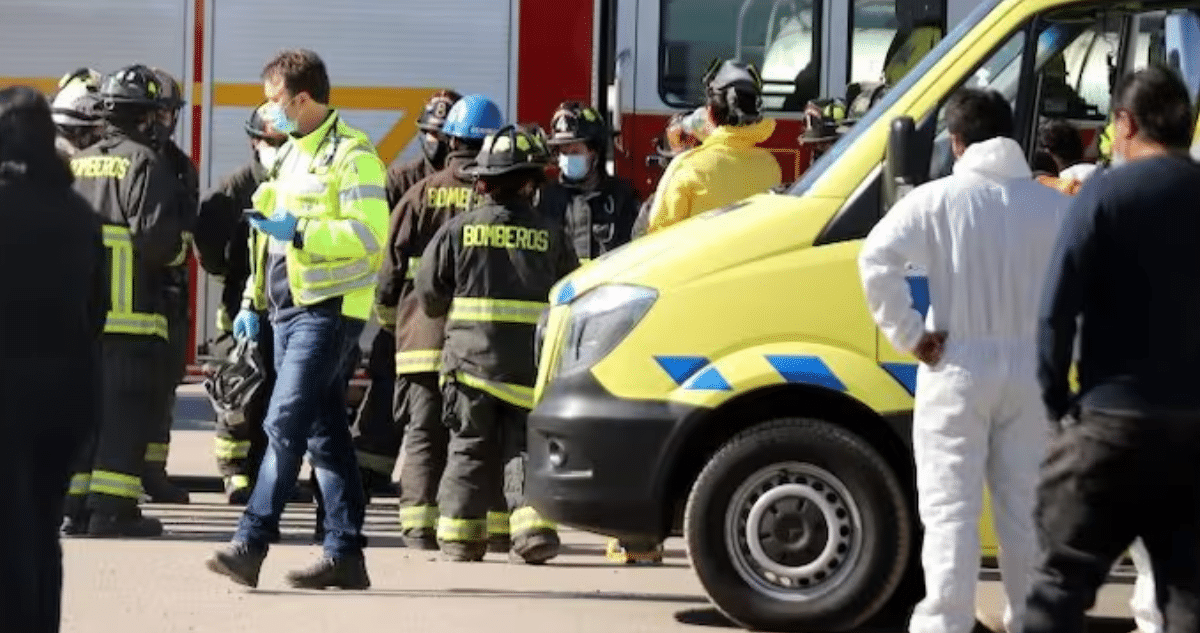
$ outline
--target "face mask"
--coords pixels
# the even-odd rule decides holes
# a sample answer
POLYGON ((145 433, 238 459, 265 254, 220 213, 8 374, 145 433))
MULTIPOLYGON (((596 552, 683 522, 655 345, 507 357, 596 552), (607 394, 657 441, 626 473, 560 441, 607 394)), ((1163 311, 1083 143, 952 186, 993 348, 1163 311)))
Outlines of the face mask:
POLYGON ((558 158, 558 164, 564 178, 568 180, 577 181, 585 179, 588 175, 589 171, 588 156, 585 154, 560 154, 558 158))
POLYGON ((268 145, 262 145, 256 149, 258 161, 263 168, 269 171, 273 168, 279 152, 278 148, 268 145))
POLYGON ((422 151, 425 157, 432 165, 440 167, 444 162, 449 149, 447 144, 436 138, 432 139, 427 138, 422 141, 422 151))
POLYGON ((297 130, 297 122, 288 118, 282 104, 271 103, 267 109, 266 117, 274 129, 284 134, 291 134, 297 130))

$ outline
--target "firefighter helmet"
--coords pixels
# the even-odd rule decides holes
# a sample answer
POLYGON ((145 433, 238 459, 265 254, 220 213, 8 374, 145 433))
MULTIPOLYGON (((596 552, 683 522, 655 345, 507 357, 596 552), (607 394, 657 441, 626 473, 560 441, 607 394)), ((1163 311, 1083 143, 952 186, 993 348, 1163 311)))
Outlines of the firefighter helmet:
POLYGON ((120 69, 105 77, 99 90, 99 96, 103 101, 106 110, 111 110, 116 106, 138 106, 148 108, 158 107, 161 96, 165 90, 160 80, 152 69, 140 64, 135 64, 120 69))
POLYGON ((63 75, 58 82, 57 87, 60 91, 65 89, 70 85, 80 84, 92 90, 98 90, 102 79, 102 75, 99 71, 85 67, 81 67, 73 71, 63 75))
POLYGON ((539 134, 527 131, 517 126, 507 125, 485 139, 483 145, 472 166, 463 171, 467 174, 478 177, 496 176, 520 170, 532 169, 541 170, 549 164, 550 159, 548 149, 539 134))
POLYGON ((610 134, 606 122, 595 109, 583 105, 576 101, 568 101, 560 104, 551 120, 551 135, 547 141, 551 147, 579 142, 583 142, 596 149, 603 148, 609 139, 610 134))
POLYGON ((731 59, 723 61, 715 59, 704 76, 706 93, 710 98, 714 97, 726 105, 732 116, 732 124, 743 125, 753 123, 761 119, 762 101, 762 79, 755 65, 731 59))
POLYGON ((282 144, 287 139, 287 135, 280 132, 271 127, 268 118, 268 112, 269 102, 265 101, 254 109, 245 124, 244 129, 249 136, 254 139, 272 141, 282 144))
POLYGON ((69 81, 54 97, 51 103, 52 119, 56 125, 64 127, 90 127, 99 125, 99 101, 96 91, 83 82, 77 81, 69 81))
POLYGON ((183 98, 182 88, 178 80, 172 75, 166 71, 160 68, 153 68, 151 69, 159 80, 162 90, 158 99, 159 108, 166 110, 177 110, 183 107, 186 102, 183 98))
POLYGON ((804 111, 805 121, 804 131, 798 139, 801 144, 812 144, 825 143, 837 140, 847 129, 841 124, 845 121, 847 110, 844 101, 839 99, 828 99, 824 100, 809 100, 804 111))
POLYGON ((452 108, 463 96, 452 90, 440 90, 430 97, 425 105, 422 113, 417 122, 418 129, 424 132, 436 133, 441 130, 452 108))
POLYGON ((204 386, 213 407, 220 414, 227 414, 243 410, 259 393, 264 388, 265 376, 263 362, 256 343, 251 339, 247 338, 239 340, 226 359, 206 367, 204 386))
POLYGON ((494 133, 504 126, 504 118, 498 106, 491 99, 479 94, 472 94, 463 97, 450 108, 441 130, 444 136, 481 140, 494 133))
POLYGON ((655 153, 664 158, 673 158, 679 154, 698 145, 701 141, 687 129, 685 118, 692 113, 682 112, 677 112, 670 117, 663 131, 655 140, 655 153))

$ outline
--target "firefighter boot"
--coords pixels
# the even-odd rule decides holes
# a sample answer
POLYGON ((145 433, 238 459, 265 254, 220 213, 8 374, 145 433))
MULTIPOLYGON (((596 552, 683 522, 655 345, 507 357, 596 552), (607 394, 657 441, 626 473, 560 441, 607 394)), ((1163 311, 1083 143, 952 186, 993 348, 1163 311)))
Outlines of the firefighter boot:
POLYGON ((488 552, 495 553, 506 553, 510 552, 512 545, 510 537, 506 534, 489 534, 488 548, 488 552))
POLYGON ((621 541, 617 539, 610 539, 606 548, 606 558, 613 562, 628 565, 657 565, 663 562, 663 545, 659 543, 632 541, 621 541))
POLYGON ((154 537, 161 536, 163 529, 162 522, 155 518, 143 516, 137 508, 120 512, 107 512, 99 510, 93 510, 88 525, 87 536, 98 537, 154 537))
POLYGON ((359 554, 334 559, 324 556, 313 565, 303 570, 289 572, 286 576, 287 583, 293 588, 312 589, 336 588, 354 590, 365 590, 371 586, 363 555, 359 554))
POLYGON ((225 548, 217 551, 206 561, 206 567, 213 572, 228 577, 237 583, 252 588, 257 587, 261 567, 267 553, 265 549, 255 548, 244 542, 235 542, 225 548))
POLYGON ((87 534, 90 515, 86 510, 66 514, 60 530, 61 536, 78 536, 87 534))
POLYGON ((561 548, 561 542, 556 532, 552 531, 540 531, 534 534, 521 538, 515 542, 512 550, 509 555, 509 563, 522 563, 532 565, 540 565, 559 555, 561 548))
POLYGON ((505 511, 489 511, 487 515, 488 539, 488 552, 507 554, 512 549, 512 542, 510 536, 510 514, 505 511))
POLYGON ((143 474, 142 481, 143 488, 150 503, 173 504, 190 504, 190 496, 187 491, 174 485, 169 481, 163 464, 157 463, 148 467, 143 474))
POLYGON ((422 532, 407 533, 402 535, 402 541, 405 547, 411 549, 430 551, 436 551, 440 549, 435 534, 431 531, 420 531, 422 532))
POLYGON ((227 499, 229 505, 245 505, 249 500, 251 489, 248 478, 244 475, 234 475, 225 478, 224 486, 227 499))
POLYGON ((439 541, 442 560, 453 562, 475 562, 482 561, 486 554, 488 545, 486 541, 478 542, 446 541, 439 541))

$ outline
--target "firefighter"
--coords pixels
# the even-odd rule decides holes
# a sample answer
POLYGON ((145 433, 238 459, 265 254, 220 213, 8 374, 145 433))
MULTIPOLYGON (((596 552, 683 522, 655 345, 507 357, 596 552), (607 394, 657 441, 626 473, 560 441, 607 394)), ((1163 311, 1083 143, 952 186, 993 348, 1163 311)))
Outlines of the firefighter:
POLYGON ((421 147, 422 155, 410 161, 396 165, 390 168, 387 174, 387 200, 389 209, 394 209, 407 190, 420 180, 440 170, 444 165, 449 149, 444 138, 438 133, 448 113, 455 103, 460 99, 461 95, 453 90, 445 89, 436 92, 429 98, 417 123, 418 129, 421 133, 421 147))
POLYGON ((594 109, 573 101, 561 103, 552 117, 550 135, 547 143, 557 155, 559 181, 548 184, 541 192, 538 209, 542 214, 559 221, 565 229, 581 262, 586 262, 628 242, 639 211, 639 197, 632 183, 626 179, 609 175, 606 169, 606 160, 611 134, 602 117, 594 109))
MULTIPOLYGON (((435 532, 438 514, 437 495, 447 455, 448 431, 442 420, 443 405, 438 376, 446 320, 426 317, 413 290, 413 280, 423 251, 437 231, 454 216, 475 206, 474 182, 461 171, 475 159, 487 134, 496 132, 505 123, 498 105, 481 95, 467 95, 449 110, 442 132, 449 149, 444 169, 418 182, 402 199, 393 213, 387 252, 378 287, 377 300, 380 311, 394 314, 395 341, 395 419, 406 424, 403 467, 400 479, 400 523, 405 546, 420 549, 438 550, 435 532)), ((507 511, 502 514, 488 514, 498 534, 508 535, 507 511)), ((501 486, 495 485, 499 497, 501 486)))
MULTIPOLYGON (((251 160, 227 177, 201 201, 195 227, 194 239, 201 266, 210 274, 222 279, 223 289, 216 316, 217 329, 222 333, 215 343, 219 356, 225 356, 233 347, 233 317, 239 310, 246 281, 250 273, 249 247, 250 227, 242 210, 252 207, 252 194, 266 178, 287 136, 275 130, 267 120, 265 103, 253 110, 244 126, 252 154, 251 160)), ((246 504, 266 443, 262 425, 274 379, 273 350, 273 332, 263 312, 256 341, 258 353, 263 360, 263 387, 241 409, 218 410, 214 452, 228 502, 235 505, 246 504)))
POLYGON ((160 97, 165 88, 151 69, 137 64, 122 68, 105 78, 99 91, 107 126, 102 140, 80 152, 71 160, 76 190, 90 202, 104 223, 104 239, 112 265, 112 302, 103 337, 102 423, 90 446, 80 454, 80 462, 71 483, 66 534, 145 537, 161 535, 162 525, 157 519, 143 516, 139 509, 147 439, 166 407, 167 384, 171 382, 165 292, 167 269, 183 246, 178 177, 168 162, 152 146, 160 97))
POLYGON ((84 68, 64 76, 51 104, 52 119, 56 127, 56 148, 68 157, 74 156, 78 151, 90 146, 98 140, 103 128, 103 123, 100 118, 99 103, 97 93, 99 86, 99 75, 96 71, 84 68))
MULTIPOLYGON (((368 502, 372 493, 382 494, 392 487, 392 476, 404 436, 404 424, 392 415, 396 374, 395 360, 395 302, 389 306, 377 305, 376 319, 380 327, 372 342, 368 365, 369 384, 355 418, 353 432, 360 470, 368 502)), ((416 183, 443 168, 449 148, 440 131, 451 109, 461 97, 453 90, 441 90, 431 96, 416 124, 421 135, 422 156, 389 170, 387 187, 388 205, 394 221, 399 202, 416 183)))
POLYGON ((426 317, 448 319, 440 372, 444 383, 445 421, 450 428, 449 454, 439 497, 438 542, 445 558, 458 561, 481 561, 487 549, 490 463, 500 456, 503 465, 505 493, 511 515, 512 554, 530 564, 540 564, 558 555, 560 544, 555 523, 545 520, 525 502, 523 492, 527 414, 532 405, 532 387, 535 375, 534 330, 552 285, 579 265, 574 251, 557 223, 535 212, 531 199, 544 181, 548 152, 540 138, 510 125, 487 138, 469 174, 478 178, 476 191, 490 197, 487 203, 451 219, 437 233, 422 255, 414 287, 426 317))
POLYGON ((169 383, 164 386, 166 390, 166 404, 146 446, 146 468, 143 474, 143 486, 150 502, 184 504, 190 501, 188 492, 170 483, 166 470, 174 411, 176 389, 186 376, 188 342, 190 331, 190 304, 188 256, 199 195, 199 180, 197 170, 190 158, 172 139, 177 126, 179 112, 185 103, 179 83, 173 76, 159 68, 152 68, 163 88, 158 97, 158 109, 153 140, 156 148, 177 176, 180 199, 179 210, 182 215, 180 222, 183 228, 183 244, 167 270, 167 278, 164 288, 168 325, 170 353, 169 383))
MULTIPOLYGON (((685 123, 689 113, 679 112, 671 116, 661 135, 655 140, 654 149, 656 156, 653 157, 660 169, 665 169, 681 154, 699 145, 701 140, 691 132, 685 123)), ((649 222, 649 214, 655 199, 655 193, 652 192, 641 205, 631 233, 631 238, 635 239, 645 235, 649 222)))

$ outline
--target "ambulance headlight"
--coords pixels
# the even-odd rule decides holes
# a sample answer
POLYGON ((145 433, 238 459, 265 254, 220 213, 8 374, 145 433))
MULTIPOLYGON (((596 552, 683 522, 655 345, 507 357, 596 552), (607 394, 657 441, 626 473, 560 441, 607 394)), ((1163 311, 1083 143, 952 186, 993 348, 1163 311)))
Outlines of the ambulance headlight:
POLYGON ((614 284, 597 287, 572 302, 569 320, 565 330, 558 366, 558 374, 564 374, 588 368, 601 360, 617 346, 640 321, 649 310, 657 298, 657 291, 639 286, 614 284))

